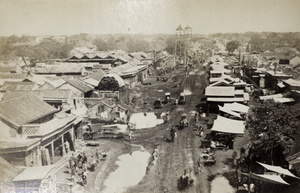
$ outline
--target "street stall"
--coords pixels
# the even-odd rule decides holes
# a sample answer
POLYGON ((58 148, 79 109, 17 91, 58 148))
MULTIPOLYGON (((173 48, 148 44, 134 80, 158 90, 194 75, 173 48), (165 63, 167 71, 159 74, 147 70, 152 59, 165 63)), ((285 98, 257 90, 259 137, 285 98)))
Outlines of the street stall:
POLYGON ((227 118, 218 115, 216 120, 214 122, 211 132, 212 141, 215 141, 216 143, 216 148, 222 148, 226 147, 231 148, 233 147, 233 140, 236 134, 237 135, 243 135, 244 133, 245 126, 243 121, 240 121, 227 118))

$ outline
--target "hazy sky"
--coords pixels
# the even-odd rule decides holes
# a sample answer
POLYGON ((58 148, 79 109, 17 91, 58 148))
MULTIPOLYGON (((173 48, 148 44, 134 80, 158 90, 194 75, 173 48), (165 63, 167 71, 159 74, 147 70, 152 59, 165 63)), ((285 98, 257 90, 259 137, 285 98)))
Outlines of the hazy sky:
POLYGON ((119 33, 174 33, 180 23, 184 28, 187 25, 193 28, 193 33, 198 33, 203 34, 214 33, 256 31, 294 32, 296 31, 300 32, 300 0, 0 0, 0 35, 20 35, 24 34, 29 35, 66 35, 84 33, 98 34, 119 33))

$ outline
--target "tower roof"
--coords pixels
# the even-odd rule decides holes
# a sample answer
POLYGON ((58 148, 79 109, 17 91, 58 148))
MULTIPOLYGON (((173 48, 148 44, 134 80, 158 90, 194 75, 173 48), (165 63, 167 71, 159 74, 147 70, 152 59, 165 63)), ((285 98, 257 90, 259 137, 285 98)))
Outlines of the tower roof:
POLYGON ((176 31, 180 31, 183 30, 182 25, 181 27, 181 23, 177 28, 176 31))
POLYGON ((185 30, 187 30, 192 29, 188 24, 185 28, 185 30))

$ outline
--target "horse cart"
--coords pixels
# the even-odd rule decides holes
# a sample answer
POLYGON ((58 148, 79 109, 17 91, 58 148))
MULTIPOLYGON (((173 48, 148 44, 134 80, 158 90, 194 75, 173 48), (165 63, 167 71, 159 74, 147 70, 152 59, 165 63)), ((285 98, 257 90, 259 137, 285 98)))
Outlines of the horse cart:
POLYGON ((82 127, 83 133, 83 139, 85 140, 89 140, 97 138, 123 138, 128 132, 128 125, 122 124, 102 125, 104 124, 89 124, 82 127))
POLYGON ((180 129, 182 129, 189 126, 188 118, 186 113, 183 113, 181 116, 181 121, 180 119, 179 125, 180 129))

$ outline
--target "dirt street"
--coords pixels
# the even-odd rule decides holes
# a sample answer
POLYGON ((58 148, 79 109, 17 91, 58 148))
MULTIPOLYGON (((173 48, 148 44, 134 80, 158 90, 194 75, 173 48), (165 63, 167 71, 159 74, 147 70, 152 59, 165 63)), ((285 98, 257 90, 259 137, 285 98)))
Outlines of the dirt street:
MULTIPOLYGON (((133 138, 131 141, 125 140, 98 140, 100 147, 83 147, 89 156, 97 149, 105 149, 109 154, 108 159, 98 164, 96 171, 89 173, 87 187, 82 187, 79 182, 73 186, 73 192, 98 192, 104 189, 104 185, 105 179, 118 167, 115 163, 120 155, 128 153, 133 150, 130 144, 142 145, 151 154, 156 146, 158 150, 158 158, 156 162, 150 159, 148 168, 145 168, 146 174, 139 184, 127 189, 126 193, 139 192, 193 192, 210 193, 210 181, 214 179, 217 175, 223 174, 235 178, 234 170, 232 168, 232 160, 233 150, 223 151, 217 151, 217 161, 215 165, 211 166, 203 166, 201 173, 195 173, 196 169, 195 164, 203 150, 201 147, 201 138, 195 128, 195 122, 194 113, 196 109, 195 107, 200 101, 203 96, 204 90, 207 84, 207 75, 200 65, 199 67, 189 70, 189 74, 183 70, 176 70, 165 76, 169 78, 167 82, 161 81, 157 81, 156 78, 149 78, 150 85, 137 85, 135 89, 131 91, 131 97, 136 96, 135 104, 131 104, 136 112, 151 112, 160 113, 169 111, 170 117, 169 121, 153 128, 137 130, 133 131, 133 138), (178 189, 177 182, 185 169, 194 180, 194 184, 186 189, 182 190, 178 189), (153 109, 153 102, 158 98, 164 100, 164 92, 170 92, 171 96, 171 103, 164 103, 162 109, 153 109), (189 122, 189 126, 179 130, 178 126, 182 113, 186 113, 189 122), (175 99, 178 99, 181 92, 187 93, 185 105, 175 105, 175 99), (170 142, 170 130, 172 126, 176 126, 176 136, 174 142, 170 142)), ((199 120, 204 129, 204 135, 210 131, 206 128, 205 120, 201 117, 199 120)))

